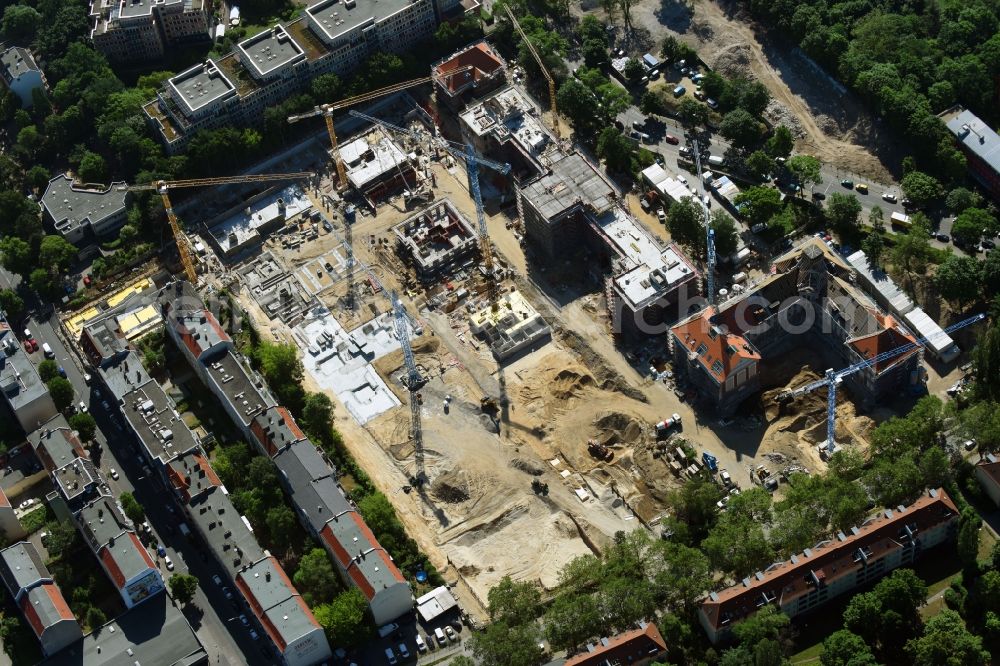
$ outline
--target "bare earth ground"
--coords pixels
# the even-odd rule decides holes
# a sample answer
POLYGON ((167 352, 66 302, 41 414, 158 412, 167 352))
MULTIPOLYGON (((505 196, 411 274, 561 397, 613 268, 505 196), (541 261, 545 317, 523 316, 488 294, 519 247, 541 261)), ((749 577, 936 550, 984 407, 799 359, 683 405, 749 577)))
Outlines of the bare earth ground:
POLYGON ((727 76, 749 75, 765 84, 774 98, 766 113, 770 122, 788 124, 797 138, 796 148, 839 168, 882 182, 893 182, 884 160, 892 165, 894 153, 878 122, 855 97, 821 71, 812 69, 804 55, 765 37, 731 0, 701 0, 693 4, 693 12, 685 4, 671 0, 639 0, 633 4, 632 15, 636 33, 631 40, 631 49, 637 53, 648 51, 658 54, 660 42, 670 33, 696 49, 705 62, 727 76))

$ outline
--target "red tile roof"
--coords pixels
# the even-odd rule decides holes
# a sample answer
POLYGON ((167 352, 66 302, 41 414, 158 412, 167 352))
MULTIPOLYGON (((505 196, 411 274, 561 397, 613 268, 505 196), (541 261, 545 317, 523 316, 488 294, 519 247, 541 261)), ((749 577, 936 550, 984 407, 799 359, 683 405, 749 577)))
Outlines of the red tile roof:
MULTIPOLYGON (((75 617, 68 606, 59 588, 53 582, 44 582, 38 588, 48 597, 60 620, 75 621, 75 617)), ((46 628, 43 623, 41 618, 31 601, 31 596, 27 594, 19 601, 22 612, 38 638, 40 638, 46 628)))
POLYGON ((690 354, 696 354, 700 363, 710 375, 721 384, 735 370, 760 360, 760 355, 748 341, 741 336, 726 332, 715 326, 711 320, 715 313, 715 308, 706 308, 700 315, 674 326, 671 330, 674 337, 674 344, 678 344, 690 354))
POLYGON ((828 583, 842 576, 851 575, 863 565, 858 553, 863 550, 867 562, 875 561, 904 545, 906 525, 916 534, 958 518, 958 508, 942 488, 927 492, 904 510, 886 510, 860 527, 795 556, 720 592, 711 594, 702 602, 701 612, 711 625, 718 630, 753 613, 766 602, 776 601, 780 605, 787 603, 812 590, 815 585, 814 577, 828 583))
MULTIPOLYGON (((341 567, 369 600, 373 599, 376 591, 361 569, 352 559, 352 555, 347 551, 333 532, 330 523, 326 524, 321 532, 320 537, 330 548, 341 567)), ((340 518, 352 520, 356 525, 366 543, 362 546, 352 547, 352 552, 358 553, 365 552, 365 558, 378 557, 382 562, 382 570, 389 572, 394 580, 405 584, 405 579, 394 563, 379 543, 360 515, 353 510, 340 518)))
MULTIPOLYGON (((262 422, 262 417, 258 417, 251 422, 250 427, 252 433, 264 449, 272 456, 277 453, 279 446, 273 442, 274 433, 267 430, 262 422)), ((278 406, 273 409, 278 415, 289 430, 294 442, 306 438, 306 436, 287 409, 282 406, 278 406)))
POLYGON ((487 44, 480 42, 436 67, 436 74, 441 77, 448 91, 453 94, 461 90, 472 81, 477 81, 491 76, 504 66, 503 62, 487 44), (442 76, 448 72, 466 66, 471 66, 475 69, 451 76, 442 76))
POLYGON ((643 628, 620 634, 607 640, 607 644, 600 644, 594 651, 581 653, 569 658, 563 666, 601 666, 606 663, 633 663, 656 656, 667 650, 664 640, 654 624, 650 623, 643 628))
POLYGON ((982 470, 992 482, 996 486, 1000 487, 1000 461, 995 455, 989 454, 977 463, 977 469, 982 470))
MULTIPOLYGON (((869 359, 884 353, 916 342, 915 338, 901 329, 898 323, 892 316, 875 313, 876 320, 884 328, 876 333, 851 339, 848 343, 856 352, 864 358, 869 359)), ((880 373, 906 358, 919 353, 920 346, 874 364, 876 373, 880 373)))
MULTIPOLYGON (((124 576, 115 559, 112 550, 107 546, 103 546, 100 551, 100 558, 117 588, 122 589, 126 582, 124 576)), ((133 531, 126 534, 133 546, 139 553, 149 568, 155 568, 155 565, 150 556, 133 531)), ((115 547, 119 547, 117 543, 115 547)))
MULTIPOLYGON (((173 487, 182 493, 185 499, 189 501, 194 496, 190 493, 191 479, 191 474, 185 474, 183 469, 178 469, 172 464, 167 466, 167 473, 173 487)), ((201 472, 210 485, 202 489, 199 493, 211 487, 217 487, 222 485, 221 480, 212 468, 205 457, 199 453, 191 454, 195 465, 201 472)), ((191 468, 190 473, 197 473, 199 471, 191 468)))

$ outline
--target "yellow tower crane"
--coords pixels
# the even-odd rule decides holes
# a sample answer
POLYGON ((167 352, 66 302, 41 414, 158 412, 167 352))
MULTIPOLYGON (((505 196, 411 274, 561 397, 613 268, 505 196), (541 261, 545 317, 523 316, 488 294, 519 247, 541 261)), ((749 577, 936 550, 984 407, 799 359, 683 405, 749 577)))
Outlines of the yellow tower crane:
POLYGON ((197 275, 188 242, 181 229, 170 200, 168 191, 172 189, 231 184, 265 182, 312 177, 317 174, 310 172, 297 172, 285 174, 252 174, 236 176, 203 178, 168 181, 162 180, 143 185, 123 185, 118 187, 118 191, 156 191, 161 197, 168 220, 186 277, 193 284, 197 281, 197 275))
POLYGON ((347 188, 347 179, 345 167, 340 157, 337 137, 333 120, 334 113, 338 110, 373 100, 394 93, 424 84, 433 82, 472 70, 474 67, 470 65, 457 68, 441 74, 402 82, 335 102, 320 105, 309 111, 299 114, 292 115, 287 118, 288 123, 294 123, 304 119, 321 115, 325 120, 338 176, 339 189, 347 188))
POLYGON ((561 134, 559 126, 555 81, 544 65, 542 58, 531 41, 526 35, 514 14, 509 5, 505 3, 503 6, 507 15, 538 65, 547 82, 548 88, 550 105, 552 114, 552 129, 557 141, 561 139, 561 134))

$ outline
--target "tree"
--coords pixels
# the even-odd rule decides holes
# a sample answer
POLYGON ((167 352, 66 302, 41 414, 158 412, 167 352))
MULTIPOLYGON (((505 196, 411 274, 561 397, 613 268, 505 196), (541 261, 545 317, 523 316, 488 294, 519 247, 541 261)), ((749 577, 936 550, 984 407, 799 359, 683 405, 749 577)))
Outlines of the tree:
POLYGON ((773 170, 774 164, 773 160, 768 154, 761 150, 756 150, 747 157, 745 164, 748 172, 753 176, 760 180, 765 180, 773 170))
POLYGON ((303 374, 303 369, 295 346, 289 344, 271 343, 264 341, 254 350, 254 356, 265 379, 285 405, 293 412, 299 412, 304 400, 304 391, 301 385, 303 374))
POLYGON ((843 617, 846 630, 863 638, 867 644, 875 644, 879 629, 880 618, 882 611, 881 604, 875 592, 866 592, 852 596, 844 612, 843 617))
POLYGON ((732 627, 732 633, 739 641, 742 646, 754 646, 762 640, 777 640, 790 625, 790 617, 771 604, 767 604, 755 613, 732 627))
POLYGON ((703 126, 707 123, 709 115, 709 111, 706 106, 691 98, 686 97, 680 101, 678 108, 678 115, 684 126, 690 128, 703 126))
POLYGON ((951 478, 951 469, 948 455, 943 448, 936 446, 932 446, 925 451, 921 456, 918 464, 926 487, 935 488, 944 486, 951 478))
POLYGON ((624 76, 633 84, 638 83, 639 81, 644 75, 646 71, 645 68, 640 60, 636 58, 630 58, 626 64, 623 71, 624 76))
POLYGON ((911 217, 912 225, 907 234, 899 234, 894 237, 895 245, 890 254, 890 260, 893 265, 901 269, 917 273, 923 273, 926 269, 931 257, 932 251, 930 240, 929 226, 922 215, 916 214, 911 217))
POLYGON ((495 622, 500 621, 512 626, 516 626, 532 622, 541 612, 541 598, 539 588, 530 582, 515 582, 507 575, 501 581, 491 588, 488 594, 488 609, 491 621, 495 622))
POLYGON ((935 286, 943 298, 951 302, 958 304, 960 309, 964 309, 965 304, 978 298, 981 279, 981 271, 979 262, 971 257, 951 254, 936 270, 933 278, 935 286))
POLYGON ((903 177, 900 183, 902 189, 907 198, 918 208, 924 208, 929 206, 942 196, 943 192, 940 182, 931 176, 919 171, 912 171, 903 177))
POLYGON ((767 187, 750 187, 738 194, 735 200, 735 203, 751 227, 757 224, 765 224, 781 210, 781 194, 773 188, 767 187))
POLYGON ((102 183, 106 180, 107 174, 107 168, 104 160, 100 155, 88 151, 81 160, 78 169, 78 173, 79 179, 85 183, 102 183))
POLYGON ((794 146, 794 139, 790 129, 784 125, 778 125, 769 139, 766 144, 766 151, 773 157, 783 157, 787 158, 791 153, 794 146))
POLYGON ((820 656, 820 663, 824 666, 877 666, 877 662, 869 647, 861 637, 845 629, 841 629, 828 636, 823 642, 823 647, 820 656))
POLYGON ((32 40, 41 24, 43 19, 42 15, 33 7, 15 4, 5 8, 2 19, 2 29, 4 36, 10 40, 27 43, 32 40))
POLYGON ((63 411, 72 405, 75 393, 72 385, 67 379, 57 376, 49 380, 46 385, 58 411, 63 411))
POLYGON ((715 568, 732 574, 739 578, 747 576, 771 563, 774 558, 774 552, 765 535, 761 524, 746 516, 735 516, 727 512, 712 529, 701 545, 715 568))
POLYGON ((81 412, 73 415, 68 420, 70 427, 78 432, 82 441, 89 441, 93 440, 96 430, 96 421, 90 414, 81 412))
POLYGON ((976 398, 987 399, 1000 403, 1000 325, 994 321, 980 337, 977 345, 974 349, 972 354, 976 380, 974 386, 976 398))
POLYGON ((980 532, 982 525, 982 521, 975 509, 967 506, 962 512, 960 516, 957 543, 957 548, 959 557, 965 566, 970 569, 975 566, 978 560, 978 555, 980 540, 980 532))
POLYGON ((198 578, 192 575, 174 573, 168 581, 171 596, 182 605, 187 605, 191 603, 198 588, 199 584, 198 578))
POLYGON ((653 617, 656 607, 656 603, 650 586, 647 581, 628 580, 623 578, 609 578, 601 586, 597 596, 598 603, 603 621, 618 631, 624 631, 636 622, 653 617))
POLYGON ((945 200, 945 204, 949 211, 957 215, 969 208, 980 208, 983 203, 983 198, 979 193, 964 187, 958 187, 951 190, 948 194, 945 200))
POLYGON ((44 137, 34 125, 28 125, 20 129, 17 135, 16 148, 19 153, 28 160, 35 160, 44 143, 44 137))
POLYGON ((589 594, 579 594, 563 593, 556 597, 546 612, 544 618, 545 636, 554 649, 571 649, 600 634, 603 628, 603 623, 598 606, 593 596, 589 594))
POLYGON ((313 613, 317 621, 324 630, 330 642, 340 644, 351 647, 365 643, 369 639, 371 632, 366 620, 368 613, 368 604, 362 592, 356 587, 352 587, 338 595, 330 602, 313 607, 313 613))
POLYGON ((722 496, 720 489, 713 482, 693 478, 668 496, 668 503, 674 510, 678 519, 686 523, 690 530, 691 540, 698 542, 714 524, 718 515, 716 504, 722 496))
POLYGON ((608 43, 608 35, 604 23, 593 14, 584 15, 577 27, 577 32, 582 42, 589 40, 595 40, 606 47, 608 43))
POLYGON ((670 206, 667 225, 673 239, 679 243, 694 250, 699 254, 705 252, 705 233, 703 225, 704 213, 700 204, 691 197, 685 197, 670 206))
POLYGON ((722 210, 717 209, 711 213, 711 221, 710 226, 715 232, 715 243, 716 251, 719 256, 727 256, 733 254, 737 249, 739 241, 739 231, 734 219, 722 210))
POLYGON ((822 179, 820 172, 821 165, 818 159, 809 155, 797 155, 788 159, 786 163, 786 167, 793 175, 798 183, 803 189, 809 186, 821 183, 822 179))
POLYGON ((56 235, 48 235, 42 238, 39 249, 38 261, 41 266, 54 272, 65 272, 77 258, 77 248, 60 236, 56 235))
POLYGON ((605 42, 597 39, 588 39, 583 42, 581 50, 586 67, 596 68, 608 60, 608 51, 605 42))
POLYGON ((51 558, 60 558, 76 550, 82 544, 79 540, 79 532, 71 522, 67 521, 62 522, 52 521, 46 524, 45 531, 49 534, 45 539, 44 545, 48 553, 51 558))
POLYGON ((981 638, 970 633, 961 617, 956 612, 946 609, 927 621, 923 635, 908 642, 906 646, 906 653, 912 660, 913 666, 986 666, 990 661, 990 654, 983 647, 981 638))
POLYGON ((857 227, 862 207, 856 196, 852 194, 833 193, 829 197, 826 207, 826 216, 830 226, 842 234, 852 233, 857 227))
POLYGON ((376 492, 368 495, 358 502, 358 508, 366 523, 375 535, 389 534, 401 531, 401 527, 392 506, 382 493, 376 492))
POLYGON ((632 31, 631 10, 633 4, 633 0, 618 0, 618 7, 622 17, 623 27, 627 33, 632 31))
POLYGON ((36 257, 31 248, 30 244, 20 238, 10 236, 0 239, 0 251, 4 268, 23 277, 29 275, 35 265, 36 257))
POLYGON ((287 505, 281 504, 270 509, 266 516, 266 524, 272 543, 286 545, 297 542, 300 537, 300 530, 298 522, 294 513, 287 505))
POLYGON ((597 155, 605 160, 609 170, 617 171, 626 173, 630 171, 633 144, 614 127, 610 126, 603 129, 598 137, 597 148, 597 155))
POLYGON ((712 581, 711 565, 706 555, 696 548, 660 540, 653 548, 659 556, 660 565, 653 575, 654 588, 659 601, 680 612, 688 613, 693 610, 697 601, 710 586, 712 581))
POLYGON ((313 392, 306 396, 300 421, 304 429, 320 438, 325 433, 330 430, 333 418, 333 405, 331 399, 325 393, 313 392))
POLYGON ((326 603, 331 601, 340 586, 338 577, 326 552, 320 548, 314 548, 300 558, 298 570, 294 573, 294 582, 309 606, 313 607, 321 603, 326 603))
POLYGON ((597 114, 595 114, 596 101, 594 93, 580 81, 575 78, 571 78, 561 85, 557 94, 557 103, 560 111, 566 115, 578 131, 594 126, 597 121, 597 114))
POLYGON ((956 243, 963 246, 973 246, 979 243, 984 233, 996 224, 996 220, 988 211, 978 208, 968 208, 957 216, 952 227, 952 235, 956 243))
POLYGON ((132 493, 126 491, 121 494, 119 498, 119 502, 125 515, 136 525, 141 524, 145 519, 144 511, 140 503, 137 501, 132 493))
POLYGON ((40 362, 37 369, 39 376, 43 382, 47 382, 53 378, 59 375, 59 366, 53 359, 46 359, 40 362))
POLYGON ((881 259, 885 251, 885 242, 881 233, 874 231, 865 236, 862 241, 861 248, 865 253, 869 261, 872 265, 877 267, 881 266, 881 259))
POLYGON ((102 627, 107 621, 106 615, 97 606, 89 606, 85 615, 84 624, 92 630, 102 627))
POLYGON ((56 300, 62 296, 61 276, 53 271, 43 268, 33 269, 28 277, 28 283, 31 288, 46 300, 56 300))
MULTIPOLYGON (((1000 293, 1000 252, 989 252, 981 265, 982 279, 982 285, 987 298, 991 298, 1000 293)), ((3 307, 3 292, 0 290, 0 307, 3 307)))
POLYGON ((472 635, 469 641, 473 655, 481 666, 535 666, 541 662, 542 651, 538 644, 540 636, 540 631, 537 624, 532 623, 511 627, 502 622, 496 622, 490 624, 485 630, 472 635))
POLYGON ((722 136, 726 138, 735 146, 742 149, 746 149, 756 145, 760 138, 761 132, 761 125, 758 119, 742 108, 737 108, 727 113, 723 118, 720 124, 719 131, 722 136))
POLYGON ((340 99, 343 95, 343 89, 341 79, 335 74, 329 73, 319 75, 312 79, 310 86, 310 90, 314 98, 320 103, 331 103, 340 99))

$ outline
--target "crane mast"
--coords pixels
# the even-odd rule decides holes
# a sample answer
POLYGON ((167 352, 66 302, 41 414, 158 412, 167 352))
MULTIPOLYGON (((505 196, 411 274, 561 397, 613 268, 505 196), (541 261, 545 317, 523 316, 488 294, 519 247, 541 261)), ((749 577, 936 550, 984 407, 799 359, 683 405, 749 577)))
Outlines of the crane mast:
POLYGON ((414 447, 415 473, 415 480, 414 485, 420 487, 426 480, 423 457, 423 447, 420 397, 419 390, 425 382, 417 367, 410 340, 407 314, 395 290, 389 292, 393 310, 395 331, 400 343, 407 372, 406 382, 409 393, 410 409, 411 413, 410 432, 414 447))
POLYGON ((553 118, 552 129, 557 141, 561 139, 561 134, 559 126, 555 81, 545 66, 542 58, 531 41, 527 36, 510 7, 505 3, 504 8, 514 27, 527 47, 533 58, 537 63, 541 72, 546 79, 548 88, 550 106, 553 118))
MULTIPOLYGON (((915 342, 891 349, 847 367, 839 371, 828 369, 823 378, 801 387, 781 394, 778 399, 784 402, 809 393, 819 388, 826 387, 828 391, 827 400, 827 432, 826 449, 828 453, 832 454, 836 448, 835 441, 835 413, 837 388, 844 378, 872 366, 923 346, 929 342, 926 338, 920 338, 915 342)), ((950 333, 981 321, 985 318, 985 314, 979 314, 945 328, 944 333, 950 333)))
MULTIPOLYGON (((710 215, 707 207, 703 201, 698 201, 703 211, 706 234, 707 258, 706 276, 707 284, 707 298, 709 306, 715 304, 715 273, 716 259, 715 236, 714 230, 711 227, 710 215)), ((694 155, 698 178, 701 178, 702 172, 700 150, 697 140, 693 138, 692 143, 692 151, 694 155)))

